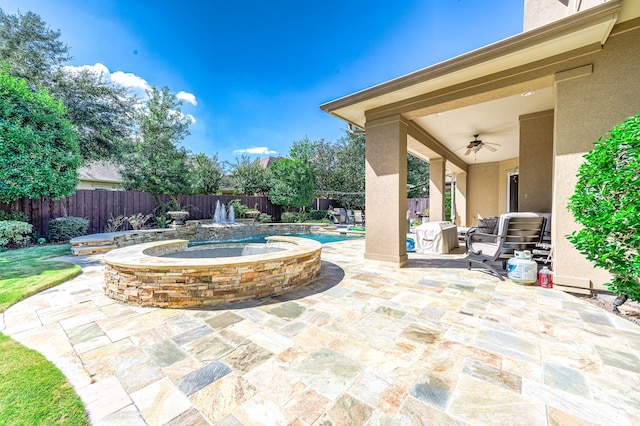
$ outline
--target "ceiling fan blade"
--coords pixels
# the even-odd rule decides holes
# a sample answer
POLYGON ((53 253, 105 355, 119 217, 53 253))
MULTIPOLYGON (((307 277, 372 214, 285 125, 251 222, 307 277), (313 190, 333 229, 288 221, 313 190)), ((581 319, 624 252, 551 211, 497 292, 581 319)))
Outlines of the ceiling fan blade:
POLYGON ((467 149, 464 155, 465 155, 465 156, 470 154, 471 150, 471 148, 467 148, 467 149))
POLYGON ((489 142, 484 142, 482 143, 496 146, 501 146, 501 144, 489 142))
POLYGON ((485 144, 483 144, 484 148, 485 148, 491 152, 495 152, 497 151, 496 148, 493 147, 489 145, 485 144))

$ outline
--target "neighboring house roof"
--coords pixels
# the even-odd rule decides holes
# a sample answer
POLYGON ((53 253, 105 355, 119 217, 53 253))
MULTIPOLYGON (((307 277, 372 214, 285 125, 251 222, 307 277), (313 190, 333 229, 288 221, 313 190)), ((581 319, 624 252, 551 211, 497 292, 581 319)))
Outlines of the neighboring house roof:
POLYGON ((260 165, 264 168, 266 169, 270 167, 273 163, 282 159, 284 157, 279 156, 275 157, 271 156, 269 156, 259 160, 260 165))
POLYGON ((122 183, 123 179, 119 171, 119 166, 113 163, 100 161, 96 161, 90 162, 78 170, 81 181, 92 181, 103 182, 122 183))

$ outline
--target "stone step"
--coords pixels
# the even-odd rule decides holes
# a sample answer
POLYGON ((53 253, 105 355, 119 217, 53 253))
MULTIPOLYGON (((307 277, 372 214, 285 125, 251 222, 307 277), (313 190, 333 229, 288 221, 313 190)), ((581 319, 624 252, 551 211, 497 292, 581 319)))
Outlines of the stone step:
POLYGON ((72 243, 72 247, 97 246, 110 245, 114 244, 114 242, 113 238, 106 238, 104 239, 94 239, 83 241, 73 241, 72 239, 71 245, 72 243))
POLYGON ((89 246, 85 245, 79 246, 72 246, 71 249, 73 255, 77 256, 81 256, 85 255, 105 253, 118 248, 112 241, 112 244, 108 245, 89 246))

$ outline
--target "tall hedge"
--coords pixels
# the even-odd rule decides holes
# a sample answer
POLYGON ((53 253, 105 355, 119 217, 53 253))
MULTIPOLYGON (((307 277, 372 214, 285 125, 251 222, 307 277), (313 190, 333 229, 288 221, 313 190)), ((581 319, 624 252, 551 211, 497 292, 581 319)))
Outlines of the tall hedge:
POLYGON ((596 143, 594 149, 584 156, 585 162, 580 166, 575 192, 570 198, 569 208, 575 219, 583 228, 567 237, 581 253, 596 266, 608 270, 613 276, 612 281, 606 285, 613 292, 627 296, 636 301, 640 301, 640 129, 640 114, 629 118, 612 129, 606 139, 602 138, 596 143))
POLYGON ((73 194, 79 179, 77 171, 81 164, 81 160, 74 127, 64 116, 65 110, 61 101, 56 101, 44 90, 32 91, 24 80, 11 76, 6 67, 0 67, 0 202, 10 202, 24 197, 37 198, 47 196, 57 199, 73 194))

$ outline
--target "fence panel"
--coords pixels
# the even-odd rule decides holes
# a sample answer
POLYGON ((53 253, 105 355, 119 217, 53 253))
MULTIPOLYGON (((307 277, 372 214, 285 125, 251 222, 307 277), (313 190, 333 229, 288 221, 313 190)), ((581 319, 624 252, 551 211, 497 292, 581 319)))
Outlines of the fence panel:
MULTIPOLYGON (((163 195, 157 198, 150 194, 142 192, 132 191, 77 190, 73 195, 56 201, 46 196, 39 199, 31 199, 25 198, 9 203, 0 203, 0 210, 7 212, 23 212, 28 216, 38 237, 47 237, 49 230, 49 220, 55 218, 66 216, 84 217, 90 221, 88 230, 89 234, 104 232, 111 217, 123 216, 127 217, 140 213, 144 215, 151 214, 158 215, 158 210, 154 211, 160 202, 169 202, 171 197, 163 195)), ((279 221, 282 213, 282 208, 272 204, 268 198, 263 196, 225 195, 187 195, 177 197, 178 202, 185 207, 190 213, 189 219, 208 219, 213 218, 216 202, 219 201, 227 206, 235 199, 252 208, 256 207, 260 212, 271 215, 274 221, 279 221)), ((340 205, 335 200, 317 199, 309 208, 325 210, 331 205, 336 208, 340 205)))
POLYGON ((424 210, 429 208, 429 198, 407 198, 407 209, 410 213, 411 220, 420 220, 419 216, 424 210))

